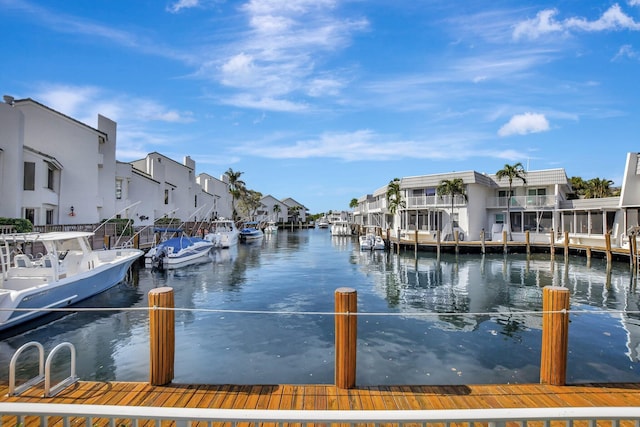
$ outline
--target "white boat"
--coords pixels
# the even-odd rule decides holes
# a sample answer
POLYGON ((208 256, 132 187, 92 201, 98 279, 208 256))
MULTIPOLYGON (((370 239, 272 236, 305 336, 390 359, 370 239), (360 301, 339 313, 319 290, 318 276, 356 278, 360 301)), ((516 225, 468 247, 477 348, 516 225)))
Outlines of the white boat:
POLYGON ((318 228, 329 228, 329 224, 330 225, 327 219, 326 218, 322 218, 318 220, 317 224, 318 228))
POLYGON ((238 243, 239 235, 239 231, 235 224, 232 220, 220 219, 212 222, 210 231, 203 237, 207 240, 211 241, 215 247, 224 248, 230 248, 238 243))
POLYGON ((272 234, 277 233, 278 229, 278 227, 275 221, 269 221, 267 224, 267 225, 264 232, 267 233, 272 234))
POLYGON ((197 237, 181 236, 170 238, 151 248, 145 256, 145 263, 158 270, 165 270, 174 269, 200 262, 206 262, 209 258, 209 252, 214 247, 211 241, 197 237))
POLYGON ((246 222, 240 230, 239 238, 241 242, 247 242, 256 241, 263 238, 264 234, 262 230, 258 227, 258 222, 246 222))
POLYGON ((385 243, 381 236, 376 235, 374 238, 372 248, 374 250, 384 250, 386 247, 385 243))
POLYGON ((70 232, 31 233, 0 235, 0 264, 2 268, 0 275, 0 330, 4 330, 48 313, 46 309, 68 306, 102 292, 122 282, 130 267, 144 252, 133 248, 126 248, 94 251, 88 239, 95 234, 91 232, 68 231, 70 232), (22 253, 23 245, 30 245, 32 249, 44 251, 38 258, 22 253))
POLYGON ((348 222, 343 220, 334 221, 331 225, 331 236, 351 236, 352 234, 351 228, 348 222))
POLYGON ((359 236, 359 242, 360 250, 372 250, 374 242, 373 237, 372 235, 363 235, 359 236))

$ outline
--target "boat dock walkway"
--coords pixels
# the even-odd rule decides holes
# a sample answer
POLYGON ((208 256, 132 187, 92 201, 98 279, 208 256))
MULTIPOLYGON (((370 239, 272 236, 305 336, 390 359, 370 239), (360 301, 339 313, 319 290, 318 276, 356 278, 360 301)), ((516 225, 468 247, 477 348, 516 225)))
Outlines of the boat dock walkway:
POLYGON ((558 386, 539 384, 460 385, 439 386, 435 385, 411 386, 371 386, 342 389, 332 385, 216 385, 172 384, 156 386, 140 382, 96 382, 80 381, 64 389, 56 397, 43 397, 43 388, 38 386, 30 388, 18 396, 7 396, 8 384, 0 384, 0 402, 42 403, 168 407, 239 409, 302 410, 429 410, 458 409, 513 408, 572 407, 607 407, 640 406, 640 384, 629 383, 586 384, 558 386))

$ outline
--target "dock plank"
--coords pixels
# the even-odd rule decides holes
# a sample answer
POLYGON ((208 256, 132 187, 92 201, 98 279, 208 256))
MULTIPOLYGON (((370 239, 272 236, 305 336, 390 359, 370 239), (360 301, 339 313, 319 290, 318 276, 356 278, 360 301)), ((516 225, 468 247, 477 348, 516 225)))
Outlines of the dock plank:
MULTIPOLYGON (((635 383, 609 384, 587 384, 560 386, 533 384, 472 385, 458 386, 370 386, 344 390, 331 385, 207 385, 171 384, 164 386, 154 386, 144 383, 122 382, 87 382, 81 381, 67 388, 55 397, 45 398, 41 386, 32 388, 17 396, 7 396, 8 384, 0 384, 0 401, 7 402, 56 403, 205 408, 262 409, 372 410, 427 409, 431 410, 477 408, 620 406, 640 406, 640 385, 635 383)), ((95 426, 103 425, 102 420, 96 420, 95 426)), ((2 421, 8 421, 8 417, 2 417, 2 421)), ((29 420, 26 425, 33 424, 29 420)))

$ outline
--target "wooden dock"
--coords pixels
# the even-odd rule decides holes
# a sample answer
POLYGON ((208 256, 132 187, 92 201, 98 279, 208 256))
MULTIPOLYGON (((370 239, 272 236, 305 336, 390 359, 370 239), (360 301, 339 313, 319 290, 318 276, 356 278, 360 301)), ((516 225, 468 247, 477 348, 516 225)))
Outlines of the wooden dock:
POLYGON ((69 386, 54 397, 44 398, 42 387, 34 387, 17 396, 8 397, 8 384, 0 385, 0 402, 51 403, 169 407, 240 409, 308 410, 419 410, 505 408, 580 407, 606 406, 611 407, 640 406, 640 384, 630 383, 587 384, 560 386, 537 384, 392 386, 357 387, 352 389, 340 389, 333 385, 221 385, 170 384, 163 386, 152 386, 147 383, 131 382, 88 382, 82 381, 69 386))

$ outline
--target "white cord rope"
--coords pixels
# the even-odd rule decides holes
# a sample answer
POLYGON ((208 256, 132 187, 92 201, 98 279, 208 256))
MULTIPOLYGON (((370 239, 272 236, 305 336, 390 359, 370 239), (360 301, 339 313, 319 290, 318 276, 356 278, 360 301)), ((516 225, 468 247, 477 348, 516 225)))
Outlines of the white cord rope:
POLYGON ((48 308, 16 308, 12 309, 0 308, 0 311, 35 312, 93 312, 116 311, 141 311, 158 310, 182 312, 196 312, 230 314, 249 314, 299 316, 306 315, 331 316, 342 315, 350 315, 362 317, 374 317, 378 316, 383 317, 418 317, 459 316, 463 317, 470 316, 524 315, 536 315, 565 313, 574 314, 587 314, 610 315, 615 314, 626 315, 633 314, 640 315, 640 311, 611 310, 605 311, 579 310, 537 311, 517 311, 473 312, 466 313, 454 312, 352 312, 348 313, 340 312, 296 311, 245 310, 229 309, 183 308, 177 308, 159 307, 155 306, 153 307, 92 307, 88 308, 82 307, 48 308))

